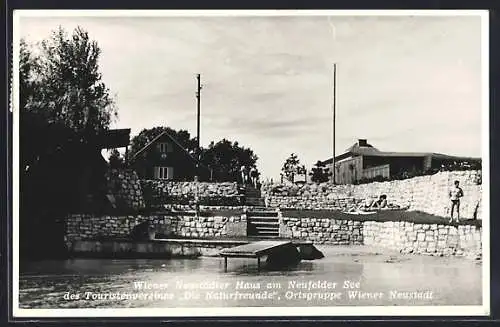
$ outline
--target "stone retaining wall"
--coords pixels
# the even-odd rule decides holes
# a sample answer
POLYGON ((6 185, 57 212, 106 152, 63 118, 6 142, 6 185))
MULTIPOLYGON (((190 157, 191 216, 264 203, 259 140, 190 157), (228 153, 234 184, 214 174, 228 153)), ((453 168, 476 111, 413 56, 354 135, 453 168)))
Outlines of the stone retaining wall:
MULTIPOLYGON (((225 236, 229 237, 236 236, 246 236, 246 215, 235 215, 228 217, 214 215, 206 217, 191 215, 173 215, 161 214, 145 216, 141 215, 117 216, 95 216, 84 214, 75 214, 67 217, 66 222, 66 237, 68 241, 79 240, 112 239, 126 239, 133 238, 134 230, 140 225, 147 222, 154 234, 170 237, 215 238, 225 236)), ((149 231, 143 230, 146 234, 149 231)))
POLYGON ((231 206, 242 205, 242 193, 239 189, 237 183, 233 183, 227 182, 223 183, 193 182, 179 182, 159 180, 141 180, 142 187, 145 191, 146 202, 153 207, 158 206, 162 206, 166 204, 174 204, 187 205, 196 203, 196 197, 200 204, 208 205, 231 206))
MULTIPOLYGON (((370 245, 388 248, 403 253, 410 253, 443 256, 457 255, 478 257, 481 253, 482 245, 482 228, 470 225, 451 225, 394 221, 384 222, 321 218, 300 218, 284 217, 279 211, 279 237, 289 239, 311 241, 316 244, 349 245, 370 245)), ((69 248, 74 242, 90 240, 121 240, 125 239, 134 240, 134 236, 137 229, 147 223, 156 237, 175 237, 217 239, 247 236, 247 217, 245 213, 224 216, 220 215, 196 216, 191 213, 180 213, 179 215, 169 214, 114 216, 95 216, 84 214, 69 215, 66 220, 66 239, 69 248)), ((138 241, 145 240, 139 237, 138 241)))
POLYGON ((331 219, 301 218, 294 218, 280 217, 280 228, 279 233, 280 237, 298 239, 312 241, 315 243, 324 244, 322 243, 337 245, 363 245, 362 222, 358 221, 339 220, 331 219))
POLYGON ((449 225, 427 224, 417 224, 409 222, 383 222, 342 220, 318 218, 294 218, 280 217, 280 237, 311 241, 316 244, 349 245, 370 245, 392 249, 406 254, 410 253, 442 256, 459 255, 472 256, 476 257, 481 255, 482 243, 482 231, 481 227, 466 225, 453 226, 449 225))
POLYGON ((109 169, 105 175, 107 184, 108 193, 113 195, 115 198, 117 207, 124 209, 131 209, 136 210, 144 208, 145 206, 141 185, 138 176, 135 171, 122 169, 109 169))
POLYGON ((449 216, 450 204, 448 193, 455 180, 460 180, 460 186, 464 192, 464 196, 461 201, 461 217, 481 219, 481 171, 456 171, 452 172, 442 172, 432 175, 416 177, 411 179, 355 185, 333 185, 328 183, 316 184, 306 184, 302 186, 277 184, 263 184, 262 193, 265 198, 267 206, 279 208, 346 210, 358 206, 360 202, 368 198, 375 198, 382 194, 387 194, 389 204, 444 217, 449 216))
POLYGON ((364 221, 362 231, 364 244, 384 247, 394 249, 406 254, 411 253, 445 256, 453 255, 480 256, 482 247, 482 228, 468 225, 451 226, 432 224, 416 224, 409 222, 380 222, 364 221))
MULTIPOLYGON (((250 210, 252 208, 248 206, 228 206, 216 205, 212 206, 206 205, 200 205, 199 208, 202 211, 216 211, 233 210, 237 210, 242 212, 246 210, 250 210)), ((190 211, 195 210, 196 206, 194 205, 172 204, 166 204, 162 206, 162 209, 178 211, 190 211)))

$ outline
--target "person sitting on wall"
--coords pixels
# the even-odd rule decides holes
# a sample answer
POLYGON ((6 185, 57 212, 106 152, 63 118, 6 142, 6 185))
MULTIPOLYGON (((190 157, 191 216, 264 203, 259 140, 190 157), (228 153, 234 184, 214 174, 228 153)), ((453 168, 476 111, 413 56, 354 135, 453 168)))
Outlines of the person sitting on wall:
POLYGON ((348 212, 366 211, 370 209, 372 206, 374 202, 374 200, 369 198, 367 198, 361 202, 358 206, 359 207, 349 209, 348 212))
POLYGON ((383 194, 384 195, 380 195, 379 199, 373 203, 371 208, 376 209, 382 209, 387 207, 387 195, 383 194))

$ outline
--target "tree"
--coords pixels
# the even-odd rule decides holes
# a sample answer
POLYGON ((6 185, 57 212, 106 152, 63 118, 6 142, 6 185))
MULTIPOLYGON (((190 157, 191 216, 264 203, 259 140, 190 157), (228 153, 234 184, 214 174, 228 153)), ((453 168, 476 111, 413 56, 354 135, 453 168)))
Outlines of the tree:
POLYGON ((325 164, 321 161, 317 161, 310 174, 312 182, 319 183, 327 182, 330 178, 331 174, 325 164))
MULTIPOLYGON (((80 28, 75 29, 69 37, 61 27, 53 33, 51 38, 38 44, 29 44, 22 39, 20 46, 19 81, 20 145, 20 184, 21 190, 20 223, 22 238, 31 241, 21 244, 23 253, 26 245, 35 244, 53 245, 51 241, 62 242, 62 233, 54 234, 60 227, 56 221, 75 208, 80 198, 80 189, 90 190, 85 184, 94 184, 94 176, 83 175, 89 160, 97 159, 88 153, 82 153, 81 149, 89 150, 85 143, 101 131, 109 128, 110 124, 117 116, 116 107, 108 89, 102 81, 98 63, 100 49, 95 41, 90 40, 88 33, 80 28)), ((30 248, 46 253, 53 253, 57 247, 49 250, 45 248, 30 248)))
POLYGON ((35 96, 39 95, 37 88, 39 86, 36 79, 37 77, 37 72, 40 70, 38 58, 32 54, 32 50, 25 40, 21 39, 20 44, 19 71, 19 80, 20 108, 22 109, 21 113, 28 111, 35 101, 35 96))
POLYGON ((20 116, 21 130, 30 130, 30 133, 22 133, 20 146, 21 156, 21 163, 23 170, 34 167, 38 161, 43 160, 47 155, 58 151, 63 152, 65 147, 69 147, 69 139, 84 136, 94 135, 103 130, 107 129, 112 121, 117 118, 117 111, 108 89, 103 83, 99 69, 98 62, 100 50, 96 42, 90 40, 87 32, 80 28, 75 29, 70 37, 63 29, 59 28, 52 35, 51 39, 42 41, 39 45, 29 44, 23 39, 20 43, 20 61, 19 66, 20 116))
POLYGON ((109 166, 112 168, 120 168, 124 166, 124 159, 121 155, 119 151, 116 149, 112 149, 111 152, 109 159, 109 166))
POLYGON ((237 141, 234 142, 224 139, 216 143, 212 141, 207 149, 202 149, 201 158, 201 163, 205 165, 213 171, 213 179, 216 181, 237 181, 240 173, 241 166, 251 167, 255 167, 258 158, 251 149, 240 146, 237 141))
POLYGON ((51 39, 42 41, 40 47, 34 51, 25 41, 21 41, 20 56, 20 102, 22 111, 32 113, 42 118, 49 124, 61 124, 76 132, 95 133, 108 128, 110 124, 117 116, 115 104, 109 90, 102 81, 102 77, 99 71, 98 59, 101 51, 96 41, 90 40, 88 33, 78 26, 69 37, 61 27, 53 33, 51 39))
POLYGON ((293 183, 294 182, 294 178, 296 174, 303 174, 305 171, 305 166, 301 165, 297 155, 293 153, 286 159, 286 160, 282 168, 283 176, 289 181, 293 183))

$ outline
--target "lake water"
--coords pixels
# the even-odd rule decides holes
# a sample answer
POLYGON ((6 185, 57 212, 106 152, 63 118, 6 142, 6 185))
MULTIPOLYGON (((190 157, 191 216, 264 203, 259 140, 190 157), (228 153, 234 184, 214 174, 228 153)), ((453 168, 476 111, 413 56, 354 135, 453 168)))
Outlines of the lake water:
POLYGON ((350 305, 480 305, 482 296, 481 273, 481 263, 470 259, 435 257, 411 255, 404 256, 394 252, 365 247, 317 246, 326 256, 321 260, 303 261, 296 266, 284 271, 257 271, 256 260, 229 258, 228 263, 228 272, 224 272, 223 258, 213 257, 204 257, 196 259, 142 260, 80 259, 60 261, 40 261, 21 264, 20 286, 20 308, 98 308, 143 307, 151 308, 174 307, 233 307, 260 306, 327 306, 350 305))

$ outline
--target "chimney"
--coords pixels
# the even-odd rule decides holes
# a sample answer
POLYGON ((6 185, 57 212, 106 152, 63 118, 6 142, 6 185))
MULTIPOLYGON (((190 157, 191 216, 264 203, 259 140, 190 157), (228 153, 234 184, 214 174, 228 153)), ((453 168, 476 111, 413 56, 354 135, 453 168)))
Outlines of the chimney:
POLYGON ((366 147, 367 145, 367 139, 358 139, 358 146, 362 147, 366 147))

